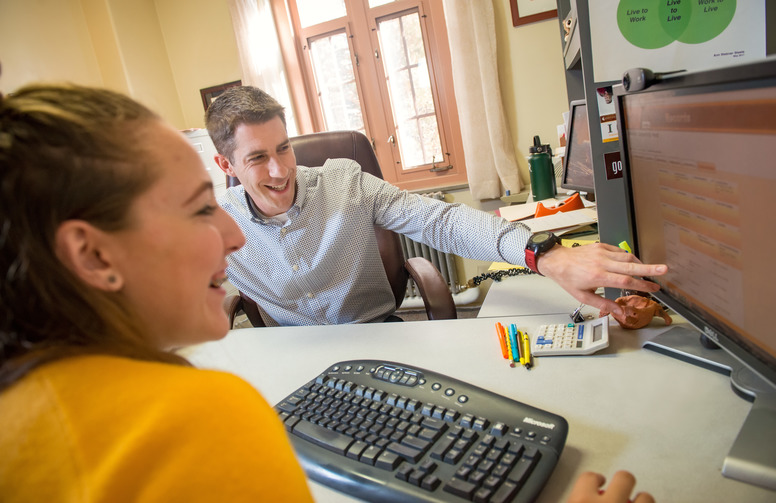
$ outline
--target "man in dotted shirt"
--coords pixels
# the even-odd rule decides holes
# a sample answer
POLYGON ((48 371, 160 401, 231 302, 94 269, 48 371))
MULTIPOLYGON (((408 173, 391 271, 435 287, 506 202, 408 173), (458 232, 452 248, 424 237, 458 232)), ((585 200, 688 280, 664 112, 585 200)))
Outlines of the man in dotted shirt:
POLYGON ((217 150, 215 161, 226 174, 240 179, 241 185, 229 189, 217 202, 236 220, 246 237, 246 246, 229 256, 228 277, 239 290, 257 302, 266 325, 312 325, 383 321, 395 311, 395 301, 386 275, 372 272, 383 270, 373 229, 374 224, 398 232, 439 250, 472 259, 506 262, 529 267, 555 281, 581 302, 617 314, 621 308, 617 304, 594 293, 599 286, 655 292, 659 285, 633 277, 665 274, 666 265, 642 265, 634 256, 606 243, 570 248, 551 243, 543 249, 531 242, 531 231, 522 223, 514 223, 462 204, 450 204, 404 191, 361 170, 357 163, 348 159, 327 160, 326 169, 298 166, 287 133, 283 107, 269 95, 255 87, 232 87, 211 104, 206 115, 207 128, 217 150))

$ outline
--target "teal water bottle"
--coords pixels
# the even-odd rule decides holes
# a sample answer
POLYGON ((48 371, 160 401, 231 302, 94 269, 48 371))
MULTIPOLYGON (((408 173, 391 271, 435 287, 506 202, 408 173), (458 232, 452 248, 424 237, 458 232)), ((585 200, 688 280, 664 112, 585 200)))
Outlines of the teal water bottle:
POLYGON ((534 201, 540 201, 545 199, 554 198, 556 193, 556 185, 549 145, 542 145, 539 135, 534 136, 534 144, 529 149, 529 167, 532 197, 534 201))

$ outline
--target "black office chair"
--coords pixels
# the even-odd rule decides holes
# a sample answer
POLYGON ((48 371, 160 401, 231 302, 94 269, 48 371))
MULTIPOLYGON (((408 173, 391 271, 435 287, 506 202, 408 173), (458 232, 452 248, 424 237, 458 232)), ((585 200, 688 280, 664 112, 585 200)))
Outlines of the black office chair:
MULTIPOLYGON (((457 311, 449 288, 442 276, 433 264, 425 258, 417 257, 404 260, 401 242, 397 233, 375 226, 375 232, 384 268, 394 294, 397 309, 401 306, 407 287, 409 276, 414 280, 421 294, 427 315, 430 320, 448 319, 457 319, 457 311)), ((336 131, 301 135, 290 139, 299 166, 320 167, 330 158, 349 158, 359 163, 363 171, 383 179, 382 172, 371 144, 364 134, 354 131, 336 131)), ((234 325, 234 319, 240 311, 244 312, 254 327, 265 326, 257 304, 240 291, 239 295, 229 296, 223 304, 230 320, 230 326, 234 325)), ((231 187, 241 184, 237 178, 227 176, 227 186, 231 187)))

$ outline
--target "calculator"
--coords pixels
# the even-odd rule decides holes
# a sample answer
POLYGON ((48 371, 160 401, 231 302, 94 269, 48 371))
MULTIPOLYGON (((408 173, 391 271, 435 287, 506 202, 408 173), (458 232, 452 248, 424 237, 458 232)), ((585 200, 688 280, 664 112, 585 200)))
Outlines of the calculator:
POLYGON ((605 316, 597 319, 587 320, 577 323, 563 323, 540 325, 532 335, 531 351, 533 355, 542 356, 585 355, 594 353, 609 346, 608 330, 609 316, 605 316))

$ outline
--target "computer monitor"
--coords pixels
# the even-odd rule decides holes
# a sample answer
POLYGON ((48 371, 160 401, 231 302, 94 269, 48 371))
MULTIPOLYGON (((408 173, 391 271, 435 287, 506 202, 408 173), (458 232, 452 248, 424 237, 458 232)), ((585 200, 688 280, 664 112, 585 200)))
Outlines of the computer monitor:
POLYGON ((561 181, 561 188, 590 193, 594 193, 594 181, 592 155, 590 143, 590 133, 585 100, 575 100, 570 103, 570 107, 568 123, 566 130, 567 143, 563 160, 563 167, 561 181))
POLYGON ((755 63, 665 78, 642 91, 627 93, 622 86, 614 86, 624 179, 627 190, 634 253, 645 263, 666 263, 670 270, 665 276, 648 278, 662 286, 654 296, 691 323, 698 331, 672 331, 650 343, 650 347, 696 363, 730 371, 734 388, 754 399, 753 407, 723 465, 723 475, 776 490, 776 331, 770 315, 776 311, 776 261, 772 258, 776 249, 776 91, 776 59, 766 59, 755 63), (699 331, 725 351, 705 349, 699 342, 699 331))

